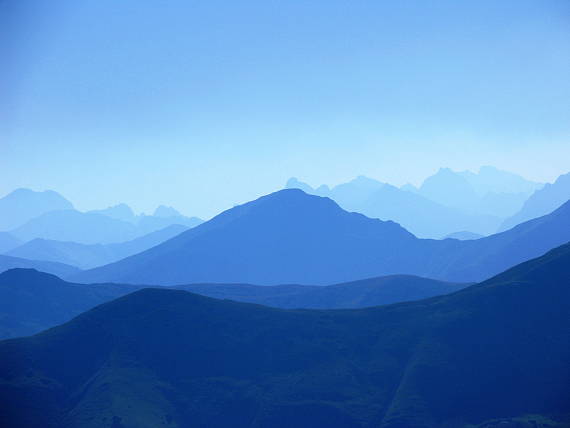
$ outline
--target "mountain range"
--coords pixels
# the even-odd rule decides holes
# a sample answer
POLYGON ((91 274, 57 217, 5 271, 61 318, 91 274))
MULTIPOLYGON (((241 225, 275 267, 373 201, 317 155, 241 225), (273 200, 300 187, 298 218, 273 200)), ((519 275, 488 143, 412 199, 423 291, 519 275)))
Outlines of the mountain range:
POLYGON ((127 204, 119 204, 105 209, 82 212, 74 209, 72 204, 55 191, 36 192, 28 189, 18 189, 0 199, 0 232, 0 254, 15 249, 17 243, 23 243, 36 239, 63 241, 89 245, 125 242, 176 224, 192 228, 203 221, 199 218, 184 216, 171 207, 159 206, 152 215, 136 215, 127 204))
POLYGON ((31 269, 35 269, 44 272, 63 277, 67 277, 72 276, 81 270, 76 267, 62 263, 40 260, 34 260, 4 255, 0 255, 0 273, 16 268, 31 269))
POLYGON ((129 241, 109 244, 84 244, 72 242, 49 240, 37 238, 27 242, 5 253, 6 255, 30 259, 50 261, 68 264, 83 269, 87 269, 107 264, 141 252, 161 243, 179 234, 188 229, 185 225, 173 224, 162 229, 134 239, 129 241))
POLYGON ((364 278, 397 274, 409 274, 456 282, 480 281, 570 240, 570 201, 551 214, 529 221, 503 233, 468 241, 419 239, 395 222, 368 218, 361 214, 346 212, 330 199, 307 194, 297 189, 285 189, 230 209, 208 221, 144 252, 105 266, 82 272, 70 278, 74 281, 88 283, 99 282, 142 283, 160 285, 171 285, 201 282, 246 283, 269 285, 292 283, 319 285, 351 281, 364 278))
POLYGON ((370 217, 396 221, 418 237, 438 239, 459 231, 464 231, 485 235, 495 232, 504 218, 512 215, 520 209, 526 199, 536 190, 542 188, 542 184, 527 180, 517 175, 488 166, 484 166, 476 173, 468 171, 456 172, 448 168, 442 168, 435 174, 427 178, 419 188, 408 183, 400 188, 362 176, 331 188, 325 184, 316 189, 292 177, 287 183, 285 188, 298 188, 308 193, 332 198, 345 210, 360 212, 370 217))
POLYGON ((11 427, 77 428, 216 427, 271 427, 394 428, 567 426, 557 422, 567 412, 570 399, 570 316, 570 245, 565 245, 486 281, 452 294, 415 302, 352 310, 286 310, 208 298, 183 291, 163 289, 143 289, 99 306, 58 327, 30 337, 0 342, 0 400, 4 424, 11 427))
MULTIPOLYGON (((413 276, 398 275, 388 277, 372 278, 355 282, 323 286, 288 285, 266 286, 259 286, 247 284, 195 284, 176 286, 171 288, 187 291, 206 296, 222 299, 261 304, 279 308, 311 308, 326 309, 359 308, 421 299, 454 292, 464 288, 467 284, 451 283, 413 276)), ((31 269, 13 269, 0 274, 0 339, 34 334, 46 329, 68 321, 75 316, 97 305, 146 287, 142 285, 116 284, 76 284, 64 281, 56 276, 31 269)))
POLYGON ((503 231, 523 222, 534 218, 542 216, 551 212, 570 199, 570 173, 561 176, 552 184, 548 183, 542 188, 533 193, 525 202, 520 211, 505 220, 500 227, 498 231, 503 231))
POLYGON ((0 227, 0 231, 8 231, 18 227, 32 219, 50 211, 73 209, 73 204, 56 192, 50 190, 46 191, 38 192, 23 188, 15 190, 4 197, 0 198, 0 227))

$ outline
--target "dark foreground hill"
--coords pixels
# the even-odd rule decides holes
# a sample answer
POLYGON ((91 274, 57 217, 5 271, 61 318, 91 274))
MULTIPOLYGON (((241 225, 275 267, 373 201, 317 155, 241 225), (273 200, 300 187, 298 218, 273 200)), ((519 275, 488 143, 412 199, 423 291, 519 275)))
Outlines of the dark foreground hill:
POLYGON ((247 283, 267 285, 294 283, 321 285, 395 274, 406 274, 459 282, 481 281, 528 259, 542 255, 546 251, 570 241, 570 201, 549 215, 529 221, 503 233, 472 241, 419 239, 394 222, 368 218, 361 214, 344 211, 331 199, 309 195, 298 189, 286 189, 229 210, 198 226, 146 251, 111 264, 80 273, 69 279, 84 283, 107 282, 170 285, 206 282, 229 283, 247 283))
MULTIPOLYGON (((370 279, 349 283, 326 286, 282 285, 276 286, 260 286, 244 284, 197 284, 178 286, 176 288, 216 298, 262 304, 269 306, 283 308, 318 308, 322 309, 355 308, 415 300, 449 293, 464 288, 467 284, 457 284, 410 276, 390 276, 370 279)), ((139 285, 102 284, 88 285, 65 282, 55 276, 29 269, 14 269, 0 275, 0 339, 30 335, 63 323, 91 308, 144 287, 139 285)))
POLYGON ((36 427, 112 428, 201 427, 344 427, 417 428, 461 427, 503 417, 501 427, 514 427, 509 418, 536 413, 555 419, 570 409, 570 245, 566 245, 487 281, 450 295, 416 302, 356 310, 285 310, 209 298, 182 291, 159 289, 144 289, 100 306, 59 327, 29 338, 8 340, 0 343, 0 403, 4 424, 13 428, 36 427))

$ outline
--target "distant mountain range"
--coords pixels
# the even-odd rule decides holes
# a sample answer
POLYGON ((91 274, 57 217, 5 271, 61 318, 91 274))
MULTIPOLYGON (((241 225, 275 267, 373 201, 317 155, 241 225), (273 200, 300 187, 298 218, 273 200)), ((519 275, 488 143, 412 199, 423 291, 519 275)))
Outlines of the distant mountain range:
POLYGON ((0 402, 4 425, 18 428, 157 427, 162 426, 239 427, 423 428, 567 426, 555 421, 568 412, 570 376, 570 286, 570 245, 565 245, 493 278, 450 295, 415 302, 364 309, 336 311, 275 309, 257 305, 217 300, 182 291, 159 289, 144 289, 99 306, 65 324, 35 336, 0 342, 0 402), (549 425, 536 425, 538 419, 549 425))
MULTIPOLYGON (((464 288, 468 284, 457 284, 417 277, 401 275, 368 279, 354 282, 327 286, 284 285, 272 286, 260 286, 245 284, 194 284, 171 287, 215 298, 254 303, 281 308, 311 308, 326 309, 359 308, 421 299, 454 292, 464 288)), ((146 287, 142 285, 112 284, 100 284, 88 285, 69 283, 55 276, 32 269, 13 269, 0 274, 0 339, 34 334, 46 329, 68 321, 75 316, 97 305, 146 287)))
POLYGON ((447 239, 470 240, 479 239, 484 237, 485 236, 466 231, 459 231, 461 232, 456 232, 448 235, 444 238, 447 239))
POLYGON ((129 241, 110 244, 83 244, 72 242, 49 240, 37 238, 27 242, 7 252, 6 255, 29 259, 49 261, 63 263, 85 269, 107 264, 141 252, 161 243, 179 234, 188 229, 186 226, 174 224, 162 229, 134 239, 129 241))
POLYGON ((194 217, 185 217, 171 207, 159 206, 153 215, 136 215, 128 205, 121 204, 104 209, 82 212, 75 210, 69 201, 54 191, 36 192, 27 189, 19 189, 0 199, 0 211, 2 215, 0 222, 0 230, 10 231, 9 235, 0 236, 0 253, 9 251, 15 248, 12 238, 21 243, 37 239, 63 241, 89 245, 125 242, 176 224, 188 227, 193 227, 201 223, 201 219, 194 217))
POLYGON ((486 166, 481 168, 477 174, 469 171, 455 172, 448 168, 442 168, 435 174, 427 178, 419 189, 409 183, 400 188, 362 176, 332 188, 323 185, 315 189, 293 177, 286 183, 286 188, 299 188, 307 193, 332 198, 345 210, 360 212, 370 217, 395 221, 420 238, 441 238, 452 233, 464 230, 483 235, 487 235, 495 231, 504 217, 514 214, 534 190, 541 188, 542 184, 529 181, 517 175, 486 166))
POLYGON ((553 184, 547 184, 542 188, 530 196, 519 212, 504 221, 500 227, 499 231, 507 230, 515 225, 536 217, 540 217, 553 211, 558 207, 570 199, 570 173, 559 177, 553 184))
POLYGON ((394 222, 367 218, 363 215, 344 211, 331 199, 308 195, 299 189, 288 189, 271 194, 229 210, 198 226, 144 252, 105 266, 80 273, 71 278, 75 281, 88 283, 99 282, 144 283, 168 285, 202 282, 245 283, 272 285, 288 283, 325 284, 393 274, 408 274, 459 282, 478 281, 489 277, 511 266, 539 255, 570 240, 570 202, 549 215, 529 221, 501 234, 475 240, 463 241, 448 239, 442 241, 419 239, 394 222))
POLYGON ((77 267, 61 263, 41 260, 34 260, 4 255, 0 255, 0 273, 17 268, 30 269, 34 269, 62 277, 69 277, 81 271, 77 267))
POLYGON ((20 188, 1 198, 0 199, 0 231, 8 231, 18 227, 32 219, 50 211, 59 210, 66 210, 73 209, 73 204, 59 194, 53 191, 36 192, 28 189, 20 188))
POLYGON ((320 186, 317 190, 293 177, 285 184, 288 189, 300 189, 310 194, 331 198, 345 210, 362 213, 369 217, 395 221, 418 237, 439 239, 451 233, 463 230, 467 230, 484 234, 492 233, 500 223, 501 219, 493 216, 473 214, 435 202, 419 194, 413 186, 407 186, 408 190, 400 189, 394 186, 361 176, 351 181, 331 188, 327 186, 320 186))

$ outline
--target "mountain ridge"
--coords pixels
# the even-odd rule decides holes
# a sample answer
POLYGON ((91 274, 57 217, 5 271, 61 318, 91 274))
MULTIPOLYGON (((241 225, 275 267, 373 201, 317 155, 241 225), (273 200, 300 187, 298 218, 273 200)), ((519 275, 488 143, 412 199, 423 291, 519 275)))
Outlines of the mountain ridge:
POLYGON ((21 428, 67 426, 76 428, 99 427, 149 428, 159 426, 235 427, 252 428, 282 426, 327 426, 335 428, 434 428, 439 427, 464 428, 497 418, 508 420, 531 413, 552 417, 564 411, 570 397, 570 347, 566 339, 570 327, 569 304, 570 245, 565 245, 489 280, 445 296, 420 301, 356 310, 286 310, 213 299, 182 291, 159 289, 144 289, 99 306, 65 324, 31 337, 0 342, 0 405, 10 409, 8 423, 21 428))
POLYGON ((71 279, 78 282, 106 282, 149 283, 157 285, 172 285, 196 282, 226 282, 271 285, 287 283, 323 284, 396 274, 408 274, 458 282, 473 282, 485 279, 527 259, 541 255, 546 251, 570 240, 570 204, 565 204, 553 213, 540 219, 532 220, 503 233, 471 241, 419 239, 394 222, 368 218, 362 214, 346 212, 330 199, 307 194, 297 189, 287 189, 266 196, 224 212, 205 223, 144 252, 105 266, 80 273, 71 279))

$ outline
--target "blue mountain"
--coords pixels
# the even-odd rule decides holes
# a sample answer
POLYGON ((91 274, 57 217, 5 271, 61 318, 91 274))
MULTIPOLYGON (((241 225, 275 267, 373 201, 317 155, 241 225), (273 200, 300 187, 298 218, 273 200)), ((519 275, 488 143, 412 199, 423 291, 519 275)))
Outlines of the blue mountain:
POLYGON ((524 204, 520 211, 511 217, 506 219, 500 226, 499 231, 506 230, 531 219, 545 215, 553 211, 570 199, 570 173, 561 176, 552 184, 548 183, 542 188, 533 193, 524 204))
POLYGON ((359 212, 369 217, 395 221, 417 236, 423 238, 440 238, 457 231, 467 230, 484 234, 489 234, 495 231, 501 220, 495 216, 473 214, 435 202, 419 194, 411 185, 401 188, 364 177, 360 177, 352 181, 339 185, 330 189, 324 185, 315 190, 307 184, 293 178, 288 181, 286 187, 301 189, 307 193, 331 198, 345 210, 359 212))
POLYGON ((146 250, 167 240, 179 234, 188 229, 185 225, 170 225, 165 228, 134 239, 129 241, 109 244, 83 244, 75 242, 60 241, 37 238, 25 243, 7 252, 6 255, 29 259, 49 261, 63 263, 85 269, 107 264, 146 250))
POLYGON ((570 400, 570 286, 570 245, 565 245, 486 281, 451 294, 420 301, 362 309, 342 310, 286 310, 204 297, 184 291, 152 288, 140 290, 96 307, 69 322, 39 334, 0 342, 0 409, 5 427, 32 428, 146 427, 255 428, 265 427, 390 428, 415 428, 566 427, 570 421, 567 413, 570 400))
POLYGON ((4 255, 0 255, 0 273, 13 269, 21 268, 24 269, 35 269, 44 272, 62 277, 67 277, 77 273, 81 270, 76 267, 62 263, 39 260, 33 260, 27 259, 4 255))
POLYGON ((53 191, 36 192, 29 189, 20 188, 1 198, 0 199, 0 231, 9 231, 21 225, 34 218, 50 211, 72 209, 73 207, 70 202, 59 194, 53 191))
POLYGON ((267 285, 294 283, 314 284, 319 285, 393 274, 409 274, 451 281, 466 282, 482 280, 525 260, 538 256, 552 248, 570 241, 570 203, 566 204, 550 215, 522 224, 506 232, 473 241, 419 239, 396 223, 369 218, 361 214, 344 211, 331 199, 309 195, 298 189, 288 189, 274 193, 226 211, 210 220, 151 249, 112 264, 80 273, 73 279, 79 282, 115 282, 171 285, 198 282, 248 283, 267 285))
MULTIPOLYGON (((450 293, 465 288, 467 284, 451 283, 418 277, 401 275, 366 279, 361 281, 323 286, 289 285, 265 286, 245 284, 194 284, 171 287, 219 299, 255 303, 278 308, 309 308, 324 309, 359 308, 421 299, 450 293)), ((97 305, 146 287, 142 285, 114 284, 96 284, 86 285, 67 282, 55 276, 32 269, 12 269, 0 274, 0 339, 35 334, 46 329, 68 321, 83 312, 97 305)))

